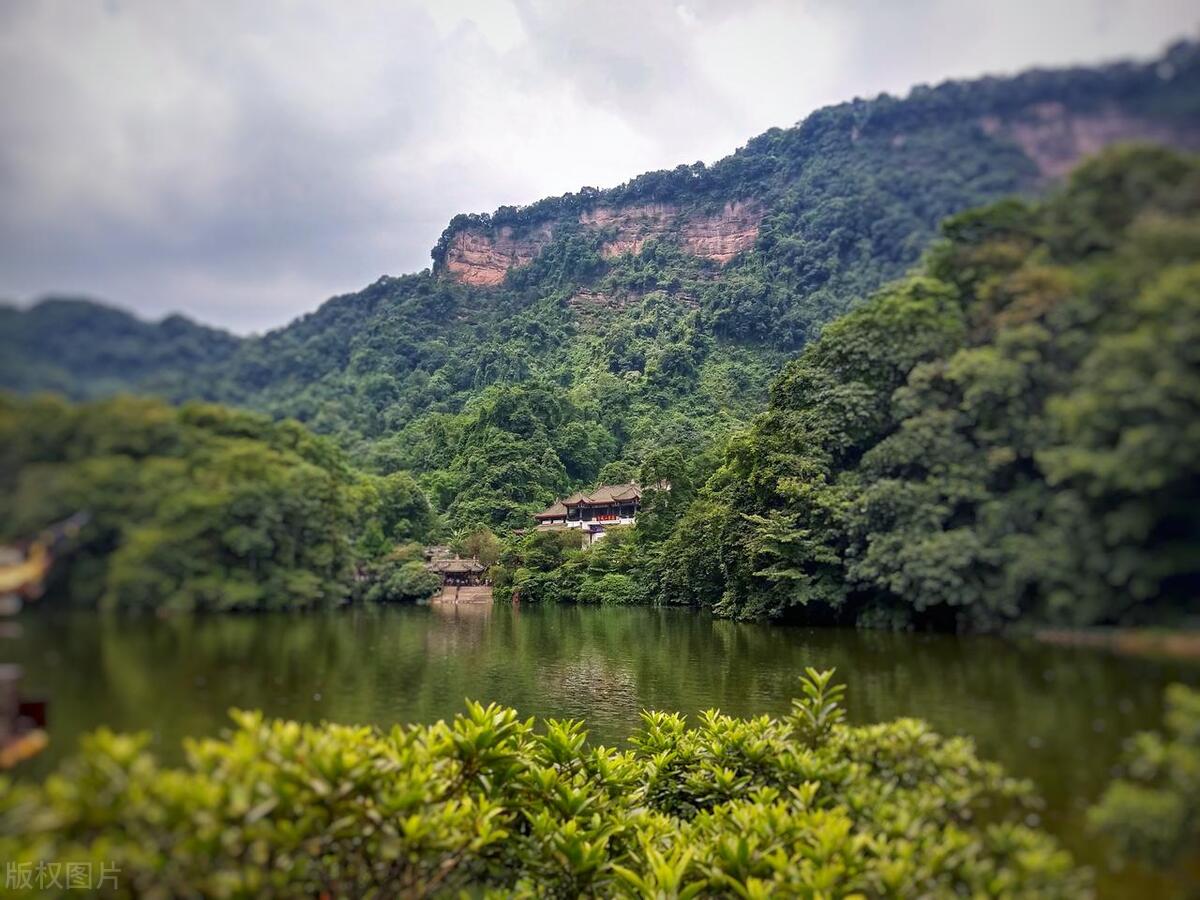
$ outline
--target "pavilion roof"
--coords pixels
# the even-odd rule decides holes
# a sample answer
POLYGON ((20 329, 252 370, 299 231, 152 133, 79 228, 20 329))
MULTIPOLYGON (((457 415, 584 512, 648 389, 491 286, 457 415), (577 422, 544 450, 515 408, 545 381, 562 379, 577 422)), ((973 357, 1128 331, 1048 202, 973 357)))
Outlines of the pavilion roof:
POLYGON ((589 493, 577 492, 565 498, 557 500, 545 510, 533 516, 537 520, 563 518, 567 516, 568 508, 584 505, 602 505, 639 500, 641 496, 641 488, 635 483, 604 485, 589 493))
POLYGON ((545 518, 558 518, 565 517, 567 513, 567 509, 562 500, 556 500, 552 505, 542 512, 535 514, 534 518, 539 520, 545 518))
POLYGON ((565 506, 582 505, 599 505, 640 499, 641 493, 639 486, 635 483, 614 485, 604 485, 589 494, 577 495, 580 499, 570 498, 564 501, 565 506))
POLYGON ((602 485, 589 493, 578 491, 553 503, 545 509, 533 515, 540 522, 546 518, 565 518, 570 506, 598 506, 613 503, 627 503, 631 500, 642 500, 642 488, 630 480, 629 484, 619 485, 602 485))

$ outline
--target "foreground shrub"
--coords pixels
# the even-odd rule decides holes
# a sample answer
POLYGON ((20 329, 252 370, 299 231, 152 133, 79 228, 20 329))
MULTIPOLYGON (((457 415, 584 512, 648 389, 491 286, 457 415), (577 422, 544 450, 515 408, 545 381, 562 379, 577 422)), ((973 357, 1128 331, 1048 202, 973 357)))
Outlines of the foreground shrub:
POLYGON ((588 746, 580 722, 520 720, 514 710, 472 703, 453 722, 390 729, 266 721, 260 713, 235 712, 236 729, 221 740, 189 741, 184 768, 162 768, 146 750, 147 738, 99 732, 86 739, 80 755, 39 786, 11 786, 0 801, 0 855, 16 864, 103 860, 120 867, 119 894, 165 896, 430 896, 465 891, 503 896, 847 896, 1086 896, 1089 882, 1050 837, 1017 821, 1020 806, 1031 801, 1029 787, 977 758, 969 739, 939 737, 915 719, 862 727, 842 725, 828 674, 810 671, 803 699, 788 718, 737 719, 707 711, 692 728, 677 714, 649 713, 625 750, 588 746))

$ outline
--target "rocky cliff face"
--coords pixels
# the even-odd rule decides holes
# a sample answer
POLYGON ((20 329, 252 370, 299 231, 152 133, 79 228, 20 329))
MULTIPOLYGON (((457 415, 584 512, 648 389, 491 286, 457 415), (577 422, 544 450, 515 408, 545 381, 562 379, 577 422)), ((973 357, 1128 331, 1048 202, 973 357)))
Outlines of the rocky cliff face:
MULTIPOLYGON (((731 201, 716 213, 682 212, 676 205, 667 203, 648 203, 619 207, 600 205, 579 213, 578 222, 586 231, 601 232, 606 236, 600 252, 606 258, 639 253, 649 240, 675 237, 686 252, 722 265, 754 246, 764 209, 754 201, 731 201)), ((458 231, 451 239, 445 253, 444 270, 451 278, 467 284, 488 286, 500 283, 509 269, 527 264, 535 258, 554 237, 555 223, 548 221, 519 231, 507 225, 493 230, 472 226, 458 231)))
POLYGON ((763 213, 761 205, 751 201, 734 201, 726 204, 720 212, 713 214, 681 214, 675 205, 663 203, 645 204, 623 208, 599 207, 582 213, 578 221, 588 229, 605 231, 613 235, 602 245, 602 255, 609 258, 628 253, 638 254, 648 241, 677 235, 682 249, 694 255, 724 265, 739 253, 751 248, 756 240, 763 213))
POLYGON ((479 228, 469 228, 459 231, 452 240, 445 256, 445 268, 450 277, 463 283, 480 286, 492 286, 501 282, 510 268, 522 266, 531 262, 552 239, 552 227, 548 223, 518 235, 511 226, 503 226, 494 235, 479 228))
POLYGON ((1096 111, 1072 112, 1059 102, 1045 102, 1029 106, 1018 115, 1003 119, 993 116, 984 116, 979 123, 987 135, 1013 140, 1035 164, 1045 178, 1057 178, 1066 174, 1084 158, 1116 143, 1140 141, 1193 149, 1200 148, 1200 129, 1137 116, 1112 105, 1096 111))
MULTIPOLYGON (((1082 68, 917 87, 907 96, 858 100, 819 110, 791 129, 770 129, 724 160, 646 173, 611 189, 586 188, 522 206, 454 217, 433 247, 434 272, 465 284, 487 286, 501 284, 510 270, 530 264, 554 241, 581 230, 596 235, 599 251, 606 259, 641 253, 649 242, 662 240, 714 265, 698 267, 710 275, 756 246, 764 214, 784 203, 802 212, 780 221, 806 232, 796 253, 836 255, 839 233, 883 241, 866 233, 906 227, 923 241, 933 233, 938 218, 1002 195, 1044 189, 1090 155, 1118 142, 1141 141, 1200 151, 1200 44, 1180 43, 1157 60, 1094 69, 1082 68), (872 231, 862 221, 884 205, 896 213, 872 231)), ((821 276, 833 280, 852 254, 830 263, 821 276)), ((909 250, 890 248, 892 263, 909 250)))
MULTIPOLYGON (((1058 102, 1040 102, 1003 116, 987 115, 977 121, 988 137, 1017 144, 1045 179, 1061 178, 1084 158, 1119 142, 1142 141, 1200 150, 1200 126, 1138 116, 1114 104, 1077 112, 1058 102)), ((675 241, 684 251, 722 266, 754 246, 765 210, 760 201, 732 200, 715 213, 689 209, 667 202, 647 202, 619 205, 601 202, 577 214, 577 223, 585 230, 604 235, 600 253, 606 258, 640 253, 648 242, 663 239, 675 241)), ((468 225, 452 235, 444 255, 444 272, 451 278, 470 285, 492 286, 501 283, 510 269, 529 264, 553 240, 564 219, 551 217, 535 225, 490 227, 468 225)), ((902 146, 908 135, 899 132, 890 139, 893 147, 902 146)))

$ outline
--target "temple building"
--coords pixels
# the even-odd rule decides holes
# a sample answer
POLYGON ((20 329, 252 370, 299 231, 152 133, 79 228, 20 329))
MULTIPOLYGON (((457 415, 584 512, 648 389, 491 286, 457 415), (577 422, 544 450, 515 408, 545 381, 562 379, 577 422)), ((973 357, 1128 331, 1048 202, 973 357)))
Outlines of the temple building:
POLYGON ((617 485, 604 485, 589 493, 580 492, 557 501, 544 511, 533 516, 538 522, 537 531, 569 529, 578 529, 583 532, 583 544, 588 545, 603 537, 606 528, 618 525, 634 525, 641 500, 641 489, 636 483, 617 485))
POLYGON ((476 586, 484 583, 484 576, 487 568, 476 559, 464 559, 456 556, 452 558, 435 558, 427 562, 426 567, 441 576, 443 587, 462 586, 476 586))

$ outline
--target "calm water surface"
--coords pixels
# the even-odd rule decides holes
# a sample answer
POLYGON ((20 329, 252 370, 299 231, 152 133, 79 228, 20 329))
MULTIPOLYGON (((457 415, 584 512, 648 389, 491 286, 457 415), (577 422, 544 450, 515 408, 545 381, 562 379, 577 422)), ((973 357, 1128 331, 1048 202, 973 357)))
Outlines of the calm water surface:
POLYGON ((1160 723, 1162 690, 1172 679, 1200 684, 1200 668, 981 637, 931 636, 738 624, 683 610, 562 607, 516 609, 500 606, 358 609, 325 615, 228 616, 164 620, 34 610, 21 617, 23 639, 5 642, 4 656, 25 665, 28 689, 51 699, 51 749, 24 770, 31 776, 43 774, 73 748, 80 734, 97 726, 150 731, 160 756, 178 762, 181 737, 214 733, 226 725, 230 707, 260 708, 273 717, 380 724, 430 721, 455 715, 466 697, 516 706, 525 715, 586 718, 593 742, 618 743, 638 724, 640 710, 651 707, 695 713, 712 706, 734 715, 785 713, 804 666, 836 667, 847 683, 849 719, 865 723, 905 716, 922 717, 943 732, 974 736, 981 753, 1034 780, 1046 802, 1044 821, 1080 858, 1101 870, 1106 895, 1143 893, 1147 884, 1107 871, 1107 863, 1082 833, 1082 812, 1110 777, 1125 737, 1160 723))

